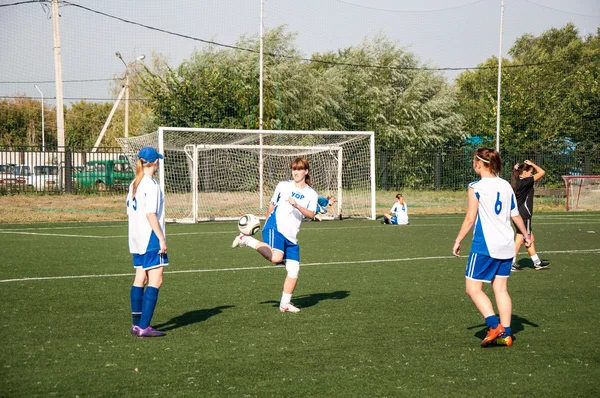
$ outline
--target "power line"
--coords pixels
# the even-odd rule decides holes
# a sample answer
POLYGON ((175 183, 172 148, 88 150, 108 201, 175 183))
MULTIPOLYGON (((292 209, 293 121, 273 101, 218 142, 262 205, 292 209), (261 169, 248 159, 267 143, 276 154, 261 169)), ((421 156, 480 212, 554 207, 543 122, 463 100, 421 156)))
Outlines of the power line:
MULTIPOLYGON (((110 79, 106 78, 104 79, 85 79, 67 80, 63 80, 63 83, 74 83, 95 82, 109 81, 120 80, 124 80, 124 78, 116 78, 110 79)), ((0 81, 0 84, 34 84, 55 83, 55 80, 48 80, 44 81, 35 80, 31 81, 0 81)))

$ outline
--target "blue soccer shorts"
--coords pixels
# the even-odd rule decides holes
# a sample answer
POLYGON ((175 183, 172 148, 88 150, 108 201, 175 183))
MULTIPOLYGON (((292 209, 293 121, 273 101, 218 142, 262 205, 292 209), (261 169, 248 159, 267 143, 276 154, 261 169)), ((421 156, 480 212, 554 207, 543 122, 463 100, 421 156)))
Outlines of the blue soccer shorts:
POLYGON ((284 255, 284 259, 289 260, 294 260, 300 262, 300 249, 298 245, 292 242, 286 238, 278 231, 274 229, 271 228, 267 229, 263 229, 262 233, 263 241, 269 245, 273 249, 282 252, 284 255))
POLYGON ((512 259, 495 259, 485 255, 471 252, 468 258, 465 276, 469 279, 482 282, 489 283, 496 277, 509 277, 511 271, 512 259))
POLYGON ((134 268, 143 268, 144 270, 148 270, 168 265, 168 258, 167 254, 159 254, 157 249, 154 251, 150 251, 143 254, 132 254, 133 258, 133 264, 134 268))

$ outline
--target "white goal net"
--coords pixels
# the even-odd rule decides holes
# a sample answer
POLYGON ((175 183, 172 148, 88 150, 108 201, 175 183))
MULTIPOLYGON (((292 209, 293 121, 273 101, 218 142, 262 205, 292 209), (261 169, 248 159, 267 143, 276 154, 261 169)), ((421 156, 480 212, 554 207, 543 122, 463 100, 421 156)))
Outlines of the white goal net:
POLYGON ((145 146, 153 146, 165 156, 160 169, 160 181, 166 196, 165 214, 168 221, 183 222, 236 219, 249 212, 264 218, 270 200, 278 181, 291 179, 290 165, 296 157, 305 157, 309 161, 311 185, 321 197, 334 196, 338 201, 327 209, 327 218, 355 217, 375 219, 375 185, 374 132, 288 131, 223 129, 160 127, 157 132, 141 136, 117 139, 132 163, 136 162, 138 150, 145 146))
POLYGON ((600 176, 562 176, 566 186, 566 211, 587 210, 600 210, 600 176))

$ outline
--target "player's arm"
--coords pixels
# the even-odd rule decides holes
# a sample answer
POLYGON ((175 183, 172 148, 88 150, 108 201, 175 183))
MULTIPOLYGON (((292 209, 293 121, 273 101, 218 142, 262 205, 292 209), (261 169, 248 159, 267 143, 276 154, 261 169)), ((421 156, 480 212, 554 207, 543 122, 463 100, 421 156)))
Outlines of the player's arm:
POLYGON ((468 207, 466 215, 455 241, 453 249, 453 254, 458 257, 460 253, 460 246, 462 241, 471 230, 476 219, 478 207, 478 200, 476 196, 473 188, 469 187, 468 196, 468 207))
POLYGON ((294 198, 290 197, 288 200, 289 204, 294 208, 300 212, 303 216, 310 219, 314 219, 316 213, 298 204, 294 198))
POLYGON ((267 220, 271 214, 274 210, 275 209, 275 205, 271 203, 270 203, 267 210, 266 215, 267 220))
POLYGON ((162 232, 159 223, 156 213, 146 213, 146 217, 153 231, 159 240, 160 246, 159 254, 163 254, 167 252, 167 245, 165 237, 162 232))
POLYGON ((512 221, 523 236, 525 243, 526 247, 529 247, 531 244, 531 238, 529 234, 528 233, 522 218, 519 214, 515 216, 511 216, 512 221))
POLYGON ((524 163, 530 165, 534 168, 536 172, 533 176, 534 180, 534 182, 537 181, 542 178, 545 174, 545 170, 544 170, 539 166, 535 164, 529 160, 525 160, 524 163))
POLYGON ((159 206, 160 191, 157 184, 149 184, 147 187, 145 208, 146 210, 146 217, 152 229, 156 236, 159 240, 160 246, 159 254, 163 254, 167 252, 167 248, 166 239, 161 229, 156 212, 159 210, 159 206))

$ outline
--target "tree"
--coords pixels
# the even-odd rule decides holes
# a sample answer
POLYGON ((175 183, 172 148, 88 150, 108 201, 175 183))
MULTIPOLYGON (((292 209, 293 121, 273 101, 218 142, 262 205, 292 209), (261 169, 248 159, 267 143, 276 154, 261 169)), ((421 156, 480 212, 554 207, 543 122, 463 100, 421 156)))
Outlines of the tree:
MULTIPOLYGON (((91 150, 100 133, 106 119, 113 105, 109 103, 92 103, 84 101, 80 101, 73 104, 72 103, 65 116, 66 134, 66 146, 70 148, 77 149, 91 150)), ((113 126, 112 131, 116 130, 113 126)))
MULTIPOLYGON (((501 111, 501 148, 511 151, 536 151, 559 152, 579 147, 589 147, 600 140, 600 89, 600 40, 598 35, 581 38, 572 23, 560 29, 550 29, 538 37, 528 34, 518 38, 509 53, 513 60, 503 60, 501 111)), ((484 141, 496 135, 497 59, 493 57, 480 65, 481 69, 462 73, 456 81, 459 90, 460 110, 466 121, 466 129, 469 134, 482 137, 484 141)))
MULTIPOLYGON (((41 102, 24 96, 18 96, 14 99, 8 100, 0 100, 0 146, 39 146, 41 150, 42 137, 41 122, 41 102)), ((51 147, 56 145, 56 114, 54 109, 51 109, 44 105, 45 120, 44 135, 45 147, 51 147)))

